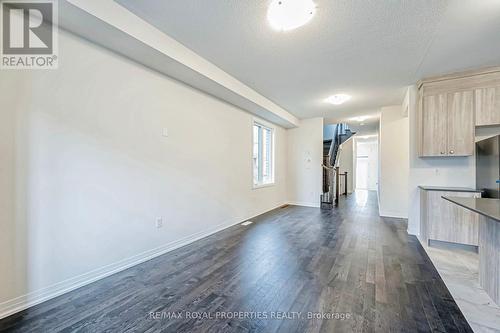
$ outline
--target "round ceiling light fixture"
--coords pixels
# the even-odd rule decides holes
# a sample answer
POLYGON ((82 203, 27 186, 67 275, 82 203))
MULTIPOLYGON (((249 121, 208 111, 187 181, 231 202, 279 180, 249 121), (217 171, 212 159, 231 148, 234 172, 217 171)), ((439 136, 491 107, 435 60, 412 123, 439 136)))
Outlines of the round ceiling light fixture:
POLYGON ((309 22, 315 14, 316 6, 312 0, 273 0, 268 8, 267 17, 270 24, 274 29, 282 31, 287 31, 295 29, 309 22))
POLYGON ((346 94, 337 94, 329 97, 325 100, 328 103, 335 105, 340 105, 346 102, 351 99, 351 96, 346 94))
POLYGON ((370 117, 368 116, 359 116, 357 117, 352 118, 349 120, 354 121, 356 121, 361 123, 368 119, 370 117))

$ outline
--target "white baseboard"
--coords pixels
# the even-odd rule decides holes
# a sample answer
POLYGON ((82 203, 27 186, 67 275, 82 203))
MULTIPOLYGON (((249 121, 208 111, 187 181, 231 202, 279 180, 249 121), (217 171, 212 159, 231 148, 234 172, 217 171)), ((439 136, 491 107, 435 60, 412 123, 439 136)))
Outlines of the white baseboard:
POLYGON ((407 232, 409 235, 413 235, 417 237, 417 238, 420 237, 420 233, 419 230, 417 230, 413 228, 412 229, 409 228, 408 227, 407 232))
POLYGON ((0 319, 4 318, 51 299, 104 278, 159 256, 228 228, 265 213, 286 205, 287 204, 283 203, 254 216, 243 219, 238 219, 238 222, 224 223, 220 224, 208 230, 202 231, 173 242, 168 243, 159 247, 143 252, 139 254, 119 261, 60 282, 1 303, 0 304, 0 319))
POLYGON ((379 215, 382 217, 397 218, 404 219, 408 219, 408 216, 406 216, 400 213, 396 212, 383 211, 379 211, 379 215))
POLYGON ((288 205, 300 206, 316 208, 320 208, 320 203, 312 202, 288 202, 288 205))

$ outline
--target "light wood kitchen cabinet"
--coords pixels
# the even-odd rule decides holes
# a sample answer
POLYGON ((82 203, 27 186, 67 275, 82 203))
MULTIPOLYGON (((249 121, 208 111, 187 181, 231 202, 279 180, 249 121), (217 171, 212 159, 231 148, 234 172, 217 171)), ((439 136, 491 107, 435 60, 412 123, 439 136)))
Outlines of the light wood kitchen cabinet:
POLYGON ((479 216, 473 212, 465 209, 442 198, 443 196, 456 197, 472 197, 481 198, 481 192, 442 189, 444 190, 428 190, 421 188, 421 203, 421 239, 425 242, 433 240, 469 245, 478 246, 479 216))
POLYGON ((477 89, 475 91, 475 125, 479 126, 500 125, 500 85, 495 87, 489 87, 477 89))
POLYGON ((473 91, 461 91, 447 94, 447 152, 448 156, 468 156, 473 155, 475 143, 474 118, 473 91))
POLYGON ((473 90, 468 91, 462 91, 425 96, 422 103, 421 130, 421 151, 420 156, 430 157, 431 156, 469 156, 474 154, 474 117, 473 90))
POLYGON ((418 84, 419 92, 419 101, 417 121, 418 144, 420 157, 453 156, 474 156, 475 140, 475 126, 500 125, 500 66, 477 71, 447 75, 423 80, 418 84))
POLYGON ((423 123, 422 152, 424 156, 441 156, 446 154, 447 148, 447 110, 446 106, 447 102, 445 94, 440 94, 438 95, 428 96, 424 97, 423 102, 422 121, 423 123))

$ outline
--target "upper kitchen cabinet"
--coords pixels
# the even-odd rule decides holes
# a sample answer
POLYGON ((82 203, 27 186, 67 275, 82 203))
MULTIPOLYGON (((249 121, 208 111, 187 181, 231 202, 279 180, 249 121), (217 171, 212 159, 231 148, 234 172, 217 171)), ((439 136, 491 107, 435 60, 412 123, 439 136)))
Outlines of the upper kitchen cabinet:
POLYGON ((424 156, 441 156, 446 154, 447 150, 447 123, 448 119, 447 112, 447 98, 446 94, 440 94, 436 95, 431 95, 423 98, 422 121, 422 152, 424 156))
POLYGON ((426 157, 443 156, 469 156, 474 154, 474 95, 472 90, 431 94, 422 97, 420 124, 420 156, 426 157))
POLYGON ((475 124, 477 126, 500 125, 500 85, 495 87, 491 87, 481 88, 475 90, 475 124))
POLYGON ((475 126, 500 125, 500 67, 443 76, 423 80, 419 84, 418 131, 419 157, 452 156, 470 156, 474 154, 475 140, 475 126))
POLYGON ((447 94, 447 152, 448 156, 468 156, 473 155, 475 143, 473 94, 473 91, 460 91, 447 94))

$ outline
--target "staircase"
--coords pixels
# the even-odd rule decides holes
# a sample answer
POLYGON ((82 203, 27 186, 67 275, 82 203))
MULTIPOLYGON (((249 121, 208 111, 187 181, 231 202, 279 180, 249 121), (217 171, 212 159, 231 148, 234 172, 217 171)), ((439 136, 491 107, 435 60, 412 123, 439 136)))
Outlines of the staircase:
POLYGON ((346 124, 335 124, 333 131, 333 135, 331 139, 326 138, 323 142, 323 192, 321 195, 321 207, 324 208, 329 209, 333 208, 334 203, 337 204, 340 195, 339 182, 340 175, 339 174, 339 168, 340 146, 356 134, 350 130, 346 124))

